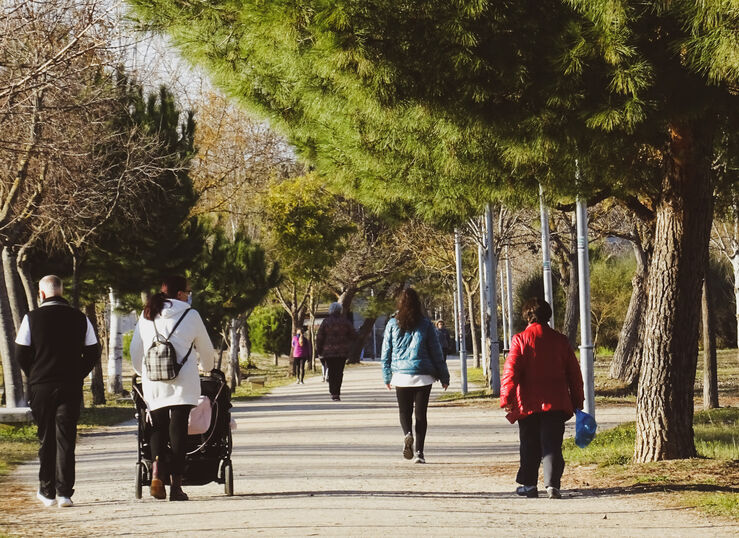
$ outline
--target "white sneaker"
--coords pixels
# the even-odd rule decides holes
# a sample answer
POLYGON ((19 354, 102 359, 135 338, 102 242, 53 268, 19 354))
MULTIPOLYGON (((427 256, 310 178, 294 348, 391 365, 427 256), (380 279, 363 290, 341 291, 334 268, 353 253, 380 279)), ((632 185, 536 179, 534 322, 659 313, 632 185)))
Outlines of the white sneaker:
POLYGON ((45 507, 50 507, 54 505, 56 501, 52 498, 49 498, 45 497, 39 490, 36 495, 37 499, 41 501, 45 507))
POLYGON ((551 499, 560 499, 562 498, 561 493, 559 489, 554 487, 547 487, 546 489, 548 498, 551 499))
POLYGON ((59 496, 57 500, 58 500, 58 505, 60 508, 65 507, 69 507, 73 506, 73 502, 70 497, 59 496))

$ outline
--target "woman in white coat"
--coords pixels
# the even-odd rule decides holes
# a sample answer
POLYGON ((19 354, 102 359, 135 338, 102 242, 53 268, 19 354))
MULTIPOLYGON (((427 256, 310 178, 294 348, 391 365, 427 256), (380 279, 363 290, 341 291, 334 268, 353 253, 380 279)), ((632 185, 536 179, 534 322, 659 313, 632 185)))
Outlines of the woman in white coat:
POLYGON ((150 494, 158 499, 166 499, 166 490, 159 474, 159 462, 169 440, 173 456, 169 464, 171 484, 170 501, 188 500, 181 487, 184 468, 188 421, 191 408, 197 405, 201 391, 196 352, 202 371, 209 372, 213 367, 214 350, 205 326, 198 312, 190 307, 191 291, 185 278, 180 276, 167 277, 162 284, 160 293, 154 294, 147 303, 134 331, 130 347, 130 353, 134 370, 141 376, 144 397, 152 419, 152 429, 150 441, 153 462, 150 494), (157 331, 164 339, 168 337, 175 350, 178 363, 187 357, 181 369, 175 378, 167 381, 152 381, 147 376, 146 366, 143 360, 145 352, 155 340, 157 331))

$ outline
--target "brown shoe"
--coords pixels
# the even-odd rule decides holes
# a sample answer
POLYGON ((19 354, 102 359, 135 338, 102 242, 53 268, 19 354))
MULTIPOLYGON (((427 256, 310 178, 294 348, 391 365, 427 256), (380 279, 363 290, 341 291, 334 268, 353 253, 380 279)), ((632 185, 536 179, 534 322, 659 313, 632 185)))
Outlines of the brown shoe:
POLYGON ((163 483, 159 477, 159 464, 157 459, 152 464, 152 477, 150 487, 150 495, 157 499, 166 499, 166 492, 165 487, 163 483))
POLYGON ((171 475, 171 483, 169 501, 187 501, 189 498, 185 492, 181 489, 182 481, 182 475, 171 475))

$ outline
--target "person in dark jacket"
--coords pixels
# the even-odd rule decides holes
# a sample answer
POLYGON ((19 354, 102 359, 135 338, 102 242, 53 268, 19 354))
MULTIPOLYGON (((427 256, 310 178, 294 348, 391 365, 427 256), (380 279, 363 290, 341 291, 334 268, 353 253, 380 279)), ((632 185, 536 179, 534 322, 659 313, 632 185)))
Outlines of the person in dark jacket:
POLYGON ((16 356, 23 371, 28 378, 31 410, 38 427, 39 449, 39 487, 37 498, 47 507, 56 503, 60 507, 72 506, 75 478, 75 452, 77 428, 81 406, 83 382, 100 356, 100 347, 92 325, 87 317, 80 311, 72 307, 63 297, 63 285, 60 277, 49 275, 42 278, 39 284, 40 307, 28 313, 23 319, 16 338, 16 356))
POLYGON ((424 448, 427 429, 427 410, 432 384, 438 379, 445 391, 449 384, 449 373, 435 327, 423 314, 420 300, 416 291, 408 287, 399 296, 396 315, 388 323, 385 329, 382 351, 383 376, 386 387, 390 390, 395 387, 399 410, 400 423, 403 431, 403 456, 407 459, 414 459, 414 463, 425 463, 424 448), (415 459, 412 421, 415 405, 415 459))
POLYGON ((356 338, 357 334, 352 324, 346 317, 342 316, 342 307, 340 303, 334 302, 329 307, 329 316, 320 324, 316 337, 316 350, 319 355, 324 358, 328 369, 329 392, 333 401, 340 401, 341 386, 343 381, 343 373, 347 357, 356 338))
POLYGON ((519 496, 538 497, 537 483, 539 466, 543 461, 544 481, 548 498, 560 498, 561 479, 565 464, 562 454, 562 444, 565 422, 572 417, 575 409, 582 408, 584 400, 583 381, 578 362, 566 336, 554 330, 547 325, 552 313, 550 305, 538 297, 525 301, 522 310, 523 319, 529 323, 526 329, 513 337, 501 381, 500 405, 508 411, 508 419, 512 422, 518 421, 520 438, 520 465, 516 480, 521 486, 515 491, 519 496))
POLYGON ((444 361, 446 361, 449 353, 451 349, 451 338, 449 332, 445 327, 445 322, 441 319, 436 322, 436 327, 440 344, 442 349, 444 361))

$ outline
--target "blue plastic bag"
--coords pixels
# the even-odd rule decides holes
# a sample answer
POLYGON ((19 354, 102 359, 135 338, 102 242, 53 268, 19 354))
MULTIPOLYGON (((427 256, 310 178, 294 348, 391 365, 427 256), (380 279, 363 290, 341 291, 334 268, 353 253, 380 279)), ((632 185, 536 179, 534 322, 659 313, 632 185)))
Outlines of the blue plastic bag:
POLYGON ((576 416, 575 433, 575 443, 578 447, 583 448, 587 447, 594 438, 597 428, 597 424, 593 416, 577 408, 575 411, 576 416))

